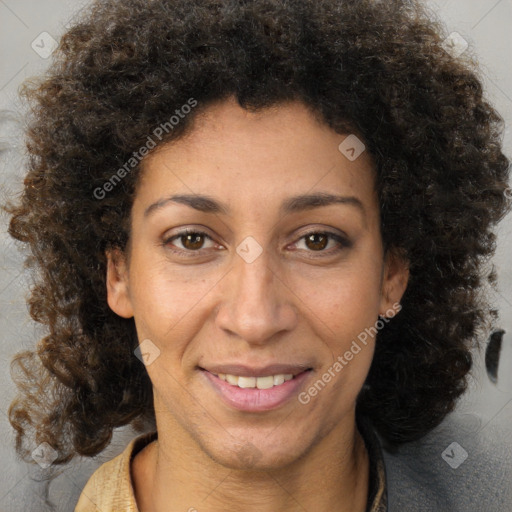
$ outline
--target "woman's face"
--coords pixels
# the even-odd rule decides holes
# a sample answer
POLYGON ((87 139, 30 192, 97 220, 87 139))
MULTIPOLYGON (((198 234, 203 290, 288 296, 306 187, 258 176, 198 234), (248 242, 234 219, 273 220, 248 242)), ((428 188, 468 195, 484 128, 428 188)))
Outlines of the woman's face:
POLYGON ((148 373, 153 385, 159 440, 165 435, 192 440, 210 457, 229 467, 246 467, 250 460, 258 467, 279 467, 298 459, 334 430, 353 424, 355 401, 367 375, 374 351, 373 329, 379 316, 390 312, 405 290, 408 274, 404 262, 384 257, 379 226, 378 198, 374 190, 372 159, 353 137, 338 149, 348 134, 340 135, 316 121, 303 104, 295 102, 257 113, 249 113, 231 99, 209 108, 188 136, 147 157, 132 209, 129 258, 109 253, 108 304, 118 315, 134 318, 148 373), (309 196, 321 194, 343 197, 338 201, 320 201, 309 196), (228 373, 231 384, 212 374, 228 373), (283 382, 282 374, 297 376, 283 382), (187 228, 192 234, 179 236, 187 228), (291 365, 264 369, 269 365, 291 365))

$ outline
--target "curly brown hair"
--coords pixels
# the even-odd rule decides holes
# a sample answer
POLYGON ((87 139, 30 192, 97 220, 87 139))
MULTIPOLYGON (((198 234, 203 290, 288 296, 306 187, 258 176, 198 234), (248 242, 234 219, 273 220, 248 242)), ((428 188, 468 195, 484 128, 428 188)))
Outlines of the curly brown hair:
POLYGON ((22 457, 29 430, 35 431, 37 442, 49 442, 58 452, 57 464, 67 462, 76 454, 94 456, 108 446, 115 426, 155 424, 151 384, 144 365, 133 355, 138 343, 133 320, 119 317, 106 305, 106 250, 126 247, 130 234, 129 218, 140 168, 138 164, 99 200, 94 191, 102 188, 159 126, 192 96, 199 104, 159 141, 158 147, 189 132, 199 111, 234 94, 241 106, 255 111, 289 100, 301 100, 337 133, 359 133, 375 161, 384 248, 403 251, 410 263, 410 277, 400 314, 379 333, 373 363, 357 404, 358 410, 369 416, 381 437, 392 445, 418 439, 440 423, 466 389, 472 349, 491 314, 483 290, 487 280, 495 286, 496 275, 485 265, 496 249, 493 227, 512 207, 506 193, 510 163, 501 150, 502 119, 484 97, 476 63, 468 57, 454 59, 442 47, 444 27, 415 0, 100 0, 92 4, 62 38, 47 74, 37 82, 25 83, 22 93, 32 107, 27 139, 29 162, 20 203, 10 206, 10 234, 29 248, 28 266, 34 271, 35 281, 29 301, 31 317, 49 330, 35 350, 17 354, 12 363, 13 376, 21 390, 9 409, 10 421, 17 432, 16 448, 22 457))

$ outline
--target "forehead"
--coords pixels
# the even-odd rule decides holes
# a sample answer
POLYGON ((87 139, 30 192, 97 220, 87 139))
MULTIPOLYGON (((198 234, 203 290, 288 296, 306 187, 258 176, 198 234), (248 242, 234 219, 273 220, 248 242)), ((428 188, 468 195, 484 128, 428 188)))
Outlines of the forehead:
POLYGON ((370 206, 375 202, 373 161, 367 151, 363 151, 353 162, 338 148, 350 134, 339 134, 326 125, 302 103, 297 101, 285 103, 255 112, 244 109, 232 98, 208 107, 198 115, 190 132, 183 138, 170 142, 148 157, 143 164, 138 195, 143 202, 155 201, 167 193, 204 194, 221 198, 228 205, 245 204, 247 208, 298 194, 324 192, 346 195, 355 195, 370 206))

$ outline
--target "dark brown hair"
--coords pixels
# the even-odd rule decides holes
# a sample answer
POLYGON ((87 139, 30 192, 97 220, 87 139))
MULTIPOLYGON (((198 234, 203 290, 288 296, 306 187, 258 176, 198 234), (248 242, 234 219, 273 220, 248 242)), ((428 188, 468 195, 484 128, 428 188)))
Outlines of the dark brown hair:
POLYGON ((25 84, 24 95, 33 107, 26 141, 30 158, 23 194, 17 205, 11 205, 10 235, 27 245, 35 281, 29 301, 31 318, 47 326, 47 334, 34 351, 17 354, 11 369, 21 391, 10 407, 10 420, 17 433, 17 452, 25 455, 23 439, 31 432, 58 451, 57 464, 70 460, 74 454, 93 456, 109 445, 114 427, 142 421, 155 425, 151 384, 144 365, 134 355, 137 342, 133 319, 122 319, 109 309, 106 299, 106 249, 125 246, 129 237, 129 216, 140 165, 134 166, 99 199, 97 193, 161 125, 192 98, 199 104, 160 139, 159 145, 191 131, 196 114, 211 104, 234 95, 243 108, 258 110, 289 100, 301 100, 336 132, 360 134, 376 165, 376 182, 380 203, 384 247, 403 251, 410 263, 410 278, 400 313, 379 332, 373 363, 357 404, 360 412, 368 415, 383 439, 395 444, 417 439, 439 424, 465 390, 472 349, 490 316, 483 285, 496 279, 485 264, 496 248, 493 227, 511 208, 506 193, 509 164, 501 149, 502 119, 482 96, 482 86, 473 62, 466 58, 453 59, 443 48, 443 28, 414 0, 105 0, 95 2, 62 38, 49 71, 39 81, 25 84))

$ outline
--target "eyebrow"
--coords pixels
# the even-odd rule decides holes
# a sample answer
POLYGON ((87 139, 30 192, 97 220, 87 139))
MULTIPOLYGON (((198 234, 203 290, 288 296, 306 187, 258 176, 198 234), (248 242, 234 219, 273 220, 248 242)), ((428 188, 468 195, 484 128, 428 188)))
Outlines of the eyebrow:
MULTIPOLYGON (((365 218, 366 212, 364 206, 360 199, 354 196, 341 196, 323 192, 319 193, 307 194, 294 196, 284 200, 280 207, 279 214, 281 215, 305 211, 315 208, 337 204, 344 204, 357 207, 365 218)), ((225 204, 220 202, 209 196, 197 194, 177 194, 159 200, 147 207, 144 213, 144 218, 171 203, 183 204, 201 212, 208 213, 230 215, 230 208, 225 204)))

